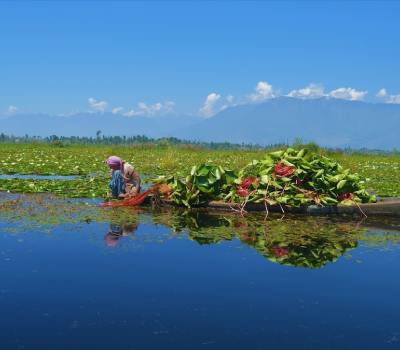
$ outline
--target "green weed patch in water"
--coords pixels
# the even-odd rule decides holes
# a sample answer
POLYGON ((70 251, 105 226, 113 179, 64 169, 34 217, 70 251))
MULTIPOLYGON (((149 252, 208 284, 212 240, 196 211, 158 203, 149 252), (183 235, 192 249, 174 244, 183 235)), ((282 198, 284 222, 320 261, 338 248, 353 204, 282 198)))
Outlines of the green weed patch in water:
POLYGON ((87 178, 75 180, 50 180, 4 179, 0 179, 0 191, 19 193, 51 193, 62 196, 74 198, 93 197, 107 197, 109 179, 101 177, 93 177, 91 178, 87 178))
MULTIPOLYGON (((91 183, 83 184, 79 181, 74 183, 76 191, 71 191, 71 186, 63 183, 58 184, 44 183, 40 186, 28 187, 31 182, 6 182, 3 178, 0 182, 2 190, 35 193, 41 186, 41 191, 51 192, 65 196, 97 196, 104 197, 108 189, 107 179, 111 176, 103 161, 110 155, 118 155, 135 166, 138 172, 143 176, 159 176, 157 175, 184 177, 189 173, 193 165, 206 163, 238 171, 254 159, 262 159, 266 154, 265 150, 213 150, 197 148, 173 147, 158 148, 145 145, 130 146, 82 145, 74 145, 59 148, 44 144, 0 144, 0 174, 72 175, 86 176, 85 182, 91 177, 100 178, 95 180, 95 184, 102 188, 92 188, 91 183)), ((345 154, 338 152, 330 152, 329 157, 341 163, 343 167, 348 168, 365 179, 365 189, 374 191, 381 196, 400 196, 400 155, 392 155, 345 154)))

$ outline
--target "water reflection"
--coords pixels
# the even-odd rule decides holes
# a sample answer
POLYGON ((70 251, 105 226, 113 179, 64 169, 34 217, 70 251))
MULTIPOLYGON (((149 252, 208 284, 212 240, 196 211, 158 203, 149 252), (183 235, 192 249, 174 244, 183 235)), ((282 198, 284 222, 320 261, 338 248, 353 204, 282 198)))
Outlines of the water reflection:
MULTIPOLYGON (((137 239, 135 233, 140 223, 169 228, 169 239, 176 236, 187 237, 202 245, 217 244, 224 241, 239 240, 245 247, 250 247, 269 260, 284 265, 309 268, 320 268, 336 260, 358 245, 360 241, 373 245, 398 244, 400 240, 400 221, 393 219, 379 219, 369 218, 361 222, 353 218, 333 217, 310 217, 289 215, 284 218, 271 215, 266 218, 258 213, 241 216, 236 213, 222 213, 179 209, 173 208, 154 210, 150 208, 128 208, 102 209, 87 201, 67 200, 43 196, 20 196, 16 198, 0 197, 0 222, 12 222, 19 226, 22 232, 29 232, 32 228, 45 227, 47 232, 62 225, 73 225, 74 229, 80 226, 84 230, 87 224, 107 223, 108 227, 103 234, 105 245, 111 248, 121 245, 124 237, 137 239)), ((156 242, 161 240, 152 233, 156 242)))
POLYGON ((221 215, 190 211, 183 212, 170 210, 154 214, 154 222, 168 226, 176 233, 187 233, 190 238, 200 244, 213 244, 227 240, 238 239, 243 243, 253 248, 269 260, 285 265, 297 266, 311 268, 318 268, 336 260, 349 250, 357 247, 358 241, 368 229, 361 226, 359 222, 343 222, 328 218, 302 217, 270 217, 266 221, 262 216, 254 215, 243 217, 231 214, 221 215))
POLYGON ((105 243, 109 247, 115 247, 120 243, 120 239, 123 237, 129 236, 133 237, 138 227, 137 223, 120 224, 116 223, 112 224, 110 224, 109 230, 106 234, 104 238, 105 243))

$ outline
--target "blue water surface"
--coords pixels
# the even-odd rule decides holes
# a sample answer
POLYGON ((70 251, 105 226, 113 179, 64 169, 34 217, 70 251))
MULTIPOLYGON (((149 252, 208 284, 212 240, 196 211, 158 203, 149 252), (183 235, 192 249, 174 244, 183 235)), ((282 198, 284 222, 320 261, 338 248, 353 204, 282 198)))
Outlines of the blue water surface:
POLYGON ((398 277, 400 250, 396 242, 374 246, 361 241, 337 260, 317 269, 283 265, 269 260, 238 237, 212 244, 200 244, 188 235, 189 229, 178 234, 166 225, 156 224, 143 220, 114 242, 107 233, 115 229, 108 223, 95 222, 59 225, 50 229, 27 227, 21 231, 15 222, 4 220, 0 224, 0 319, 1 349, 260 349, 400 349, 400 281, 398 277))

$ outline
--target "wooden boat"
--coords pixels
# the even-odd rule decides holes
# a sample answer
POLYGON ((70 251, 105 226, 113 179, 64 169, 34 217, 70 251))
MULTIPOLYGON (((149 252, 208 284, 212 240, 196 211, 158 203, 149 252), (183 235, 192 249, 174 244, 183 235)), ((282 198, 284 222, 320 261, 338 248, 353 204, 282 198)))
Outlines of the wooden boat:
MULTIPOLYGON (((278 205, 268 206, 268 212, 279 212, 309 215, 356 215, 377 216, 385 216, 400 217, 400 198, 383 198, 374 203, 351 205, 323 206, 313 205, 300 207, 286 206, 281 207, 278 205)), ((217 201, 211 201, 206 205, 198 208, 210 210, 229 211, 241 211, 241 205, 237 203, 228 203, 217 201)), ((262 203, 249 203, 243 208, 248 212, 266 212, 266 206, 262 203)), ((160 204, 162 206, 178 206, 170 200, 161 199, 160 204)), ((150 198, 148 198, 147 203, 150 203, 150 198)))

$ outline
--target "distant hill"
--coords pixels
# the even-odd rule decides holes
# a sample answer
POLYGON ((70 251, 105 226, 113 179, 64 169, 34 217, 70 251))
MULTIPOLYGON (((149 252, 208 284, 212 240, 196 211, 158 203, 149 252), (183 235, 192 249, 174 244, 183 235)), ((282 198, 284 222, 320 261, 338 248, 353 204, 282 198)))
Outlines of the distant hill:
POLYGON ((242 105, 224 110, 213 117, 202 121, 195 125, 180 130, 176 136, 205 141, 222 141, 267 144, 286 142, 291 143, 296 137, 300 137, 304 142, 313 141, 325 146, 334 147, 344 147, 348 146, 357 148, 386 149, 400 148, 400 105, 379 104, 323 98, 319 99, 307 100, 285 97, 281 97, 259 104, 242 105))
POLYGON ((95 136, 97 130, 101 130, 103 135, 145 135, 151 137, 167 137, 172 136, 181 138, 207 142, 256 143, 264 145, 286 142, 291 143, 297 136, 305 142, 314 141, 321 145, 331 147, 346 147, 390 150, 394 148, 400 149, 400 105, 388 104, 377 104, 328 98, 307 100, 285 97, 280 97, 258 104, 250 104, 231 107, 207 119, 191 116, 166 115, 155 117, 128 117, 108 113, 98 114, 86 113, 63 117, 37 114, 27 115, 21 114, 0 118, 0 132, 21 136, 25 134, 41 136, 57 135, 70 136, 95 136))

